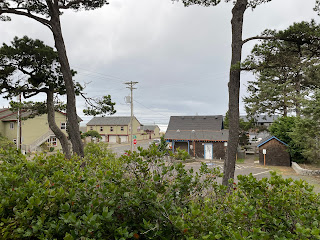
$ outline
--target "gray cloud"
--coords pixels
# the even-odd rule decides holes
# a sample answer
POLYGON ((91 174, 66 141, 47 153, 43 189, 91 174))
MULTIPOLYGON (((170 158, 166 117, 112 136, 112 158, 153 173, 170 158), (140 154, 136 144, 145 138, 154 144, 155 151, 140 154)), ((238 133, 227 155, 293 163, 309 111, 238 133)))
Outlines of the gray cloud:
MULTIPOLYGON (((124 103, 124 97, 130 93, 123 83, 127 81, 138 81, 137 88, 134 92, 135 104, 135 114, 142 123, 153 123, 164 124, 168 122, 171 115, 195 115, 223 114, 227 111, 228 103, 228 91, 227 87, 231 50, 231 28, 230 24, 232 3, 222 3, 216 7, 206 8, 195 6, 184 8, 181 3, 173 3, 169 0, 141 0, 137 1, 127 0, 112 0, 110 5, 94 11, 84 12, 75 12, 69 11, 62 15, 63 32, 71 65, 78 73, 75 79, 82 83, 88 83, 86 90, 89 96, 101 96, 105 94, 111 94, 113 99, 117 104, 117 115, 130 115, 130 107, 124 103)), ((267 28, 276 29, 284 29, 294 22, 318 17, 312 10, 314 1, 287 0, 275 0, 252 11, 248 10, 245 15, 244 32, 244 38, 257 35, 267 28)), ((39 23, 20 17, 13 17, 13 22, 0 22, 0 42, 9 42, 16 36, 28 35, 33 38, 38 38, 53 46, 52 33, 39 23)), ((245 94, 245 83, 254 77, 246 72, 242 77, 242 84, 241 95, 245 94)), ((84 102, 80 97, 77 101, 79 114, 86 122, 91 118, 83 116, 81 112, 84 106, 84 102)), ((249 43, 244 48, 244 57, 249 53, 254 43, 249 43)), ((6 100, 0 100, 0 105, 7 105, 6 100)), ((244 112, 242 102, 240 112, 244 112)))

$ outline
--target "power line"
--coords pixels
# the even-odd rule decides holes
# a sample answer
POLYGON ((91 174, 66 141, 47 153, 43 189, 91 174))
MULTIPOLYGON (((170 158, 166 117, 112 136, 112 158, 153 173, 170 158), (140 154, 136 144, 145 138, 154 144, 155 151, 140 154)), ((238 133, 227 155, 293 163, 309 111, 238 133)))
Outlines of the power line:
POLYGON ((75 68, 81 69, 87 72, 103 76, 110 78, 113 78, 118 80, 119 81, 129 81, 126 79, 115 76, 107 74, 96 72, 82 68, 77 66, 72 66, 75 68))
POLYGON ((142 106, 150 110, 151 111, 156 112, 158 114, 163 116, 167 118, 167 117, 171 117, 168 115, 166 116, 158 112, 157 112, 150 108, 135 100, 133 100, 142 106))

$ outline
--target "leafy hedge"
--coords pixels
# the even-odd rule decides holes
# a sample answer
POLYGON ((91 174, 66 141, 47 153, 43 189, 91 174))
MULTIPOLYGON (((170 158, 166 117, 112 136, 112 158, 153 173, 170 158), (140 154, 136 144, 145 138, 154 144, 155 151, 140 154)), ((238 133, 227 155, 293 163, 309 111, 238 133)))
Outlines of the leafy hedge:
POLYGON ((216 178, 222 176, 217 169, 209 169, 203 164, 200 171, 186 170, 183 164, 163 160, 163 154, 154 148, 131 153, 118 159, 101 145, 90 145, 86 150, 86 157, 82 160, 75 158, 66 161, 61 153, 50 156, 38 155, 30 162, 15 150, 0 150, 4 163, 0 165, 0 239, 168 239, 320 239, 319 229, 320 215, 319 209, 320 205, 319 196, 313 193, 311 188, 306 182, 283 179, 274 173, 270 179, 256 180, 252 175, 239 177, 239 181, 229 193, 224 186, 217 183, 216 178))

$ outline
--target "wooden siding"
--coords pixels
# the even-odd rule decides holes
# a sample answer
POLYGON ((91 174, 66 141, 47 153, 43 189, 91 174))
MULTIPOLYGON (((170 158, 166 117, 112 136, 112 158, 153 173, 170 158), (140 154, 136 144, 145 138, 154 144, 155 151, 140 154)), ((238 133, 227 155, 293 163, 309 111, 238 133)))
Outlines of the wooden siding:
MULTIPOLYGON (((189 153, 191 157, 200 158, 204 158, 204 143, 206 142, 194 142, 194 146, 191 140, 189 145, 190 147, 189 153), (194 155, 194 150, 192 146, 196 147, 195 148, 195 153, 194 155)), ((216 159, 224 159, 226 151, 225 150, 224 143, 222 142, 211 142, 213 145, 213 158, 216 159)), ((174 145, 175 152, 178 147, 183 150, 188 151, 188 142, 175 142, 174 145)))
POLYGON ((188 152, 188 143, 186 142, 175 142, 174 147, 175 151, 179 148, 182 150, 184 150, 188 152))
POLYGON ((263 165, 264 163, 263 149, 266 149, 266 165, 281 166, 291 166, 290 154, 289 154, 287 146, 275 139, 270 140, 270 141, 259 147, 259 163, 263 165))

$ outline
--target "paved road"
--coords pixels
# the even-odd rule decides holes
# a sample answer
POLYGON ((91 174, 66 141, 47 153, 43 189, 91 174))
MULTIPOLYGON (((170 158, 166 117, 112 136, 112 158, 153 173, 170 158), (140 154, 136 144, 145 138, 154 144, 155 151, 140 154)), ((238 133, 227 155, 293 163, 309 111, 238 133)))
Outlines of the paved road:
MULTIPOLYGON (((125 151, 131 150, 130 149, 130 143, 115 144, 109 143, 109 144, 108 148, 110 149, 119 156, 125 153, 125 151)), ((134 146, 134 150, 137 150, 137 147, 140 146, 144 148, 148 148, 149 146, 150 141, 153 141, 151 140, 140 140, 142 141, 138 141, 136 145, 134 146)))
MULTIPOLYGON (((235 174, 235 178, 236 180, 238 175, 247 175, 251 173, 258 179, 261 179, 265 177, 269 177, 272 170, 266 167, 262 166, 258 164, 254 164, 253 162, 249 162, 249 163, 240 164, 236 164, 235 174)), ((222 173, 223 171, 223 161, 219 160, 212 160, 214 161, 206 160, 201 161, 205 162, 208 166, 210 168, 219 168, 222 173)), ((193 168, 196 172, 201 167, 201 163, 200 161, 196 161, 198 162, 186 163, 186 168, 193 168)))

